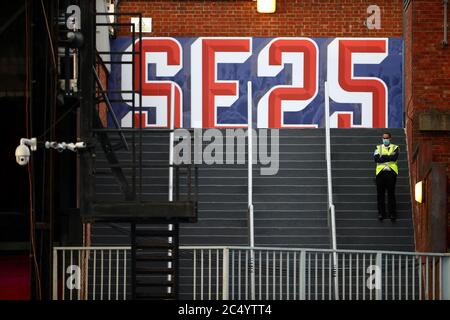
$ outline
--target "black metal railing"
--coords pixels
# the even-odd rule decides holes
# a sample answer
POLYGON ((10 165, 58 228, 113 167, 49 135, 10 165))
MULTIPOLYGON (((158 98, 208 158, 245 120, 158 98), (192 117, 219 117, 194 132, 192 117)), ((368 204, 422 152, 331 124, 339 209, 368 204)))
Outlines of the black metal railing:
MULTIPOLYGON (((159 202, 158 210, 166 203, 168 207, 184 202, 189 203, 189 210, 197 211, 198 187, 198 168, 193 165, 174 165, 169 162, 171 149, 170 144, 174 129, 145 128, 142 122, 143 117, 142 98, 143 69, 142 48, 142 31, 131 21, 131 17, 138 17, 138 24, 142 25, 142 17, 140 13, 97 13, 97 17, 114 16, 112 20, 96 18, 95 29, 107 27, 108 32, 96 32, 96 36, 111 37, 127 34, 130 38, 130 45, 124 50, 99 48, 95 52, 95 63, 92 67, 94 91, 95 95, 93 118, 86 120, 91 122, 92 143, 90 148, 92 165, 92 194, 86 198, 91 200, 93 210, 88 214, 95 219, 95 206, 99 204, 119 205, 129 204, 125 211, 130 212, 134 210, 132 206, 140 206, 142 212, 142 205, 151 202, 159 202), (121 71, 124 67, 128 68, 132 81, 125 85, 118 81, 110 81, 110 75, 121 71), (125 110, 131 114, 130 126, 123 127, 119 115, 125 110), (109 30, 114 30, 114 34, 110 34, 109 30), (173 176, 173 181, 168 180, 173 176)), ((176 210, 184 210, 181 204, 176 210)), ((103 43, 107 43, 110 39, 103 39, 103 43)))

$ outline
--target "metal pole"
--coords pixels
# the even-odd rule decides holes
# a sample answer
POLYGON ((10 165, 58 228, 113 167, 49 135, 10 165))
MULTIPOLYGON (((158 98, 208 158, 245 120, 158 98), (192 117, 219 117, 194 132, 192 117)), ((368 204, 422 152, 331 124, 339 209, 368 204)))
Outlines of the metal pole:
POLYGON ((58 300, 58 293, 57 291, 58 287, 57 282, 58 284, 58 279, 57 274, 58 276, 57 267, 57 260, 58 256, 57 253, 57 249, 54 248, 53 251, 53 300, 58 300))
POLYGON ((299 289, 299 299, 302 300, 306 300, 306 251, 302 250, 300 253, 299 257, 300 261, 299 266, 299 284, 300 282, 299 289))
POLYGON ((376 300, 382 300, 382 255, 381 253, 377 253, 376 256, 376 265, 378 268, 376 275, 376 300), (379 270, 379 274, 378 272, 379 270))
POLYGON ((252 82, 248 81, 247 85, 248 101, 248 196, 249 228, 249 244, 251 248, 250 253, 250 270, 251 292, 251 299, 255 301, 255 256, 253 248, 254 248, 254 216, 252 198, 253 189, 252 178, 253 147, 252 122, 252 82))
MULTIPOLYGON (((173 153, 174 149, 174 126, 175 92, 175 86, 172 82, 171 86, 170 105, 170 125, 169 123, 170 129, 169 156, 169 202, 173 202, 173 169, 174 157, 173 153)), ((168 224, 168 230, 173 232, 173 224, 168 224)), ((168 263, 168 269, 172 268, 172 263, 170 260, 168 263)), ((169 274, 167 278, 169 282, 172 280, 172 276, 169 274)), ((174 240, 169 236, 168 241, 170 244, 174 240)), ((169 285, 166 292, 171 293, 171 288, 169 285)), ((171 250, 170 249, 167 255, 172 256, 171 250)))
MULTIPOLYGON (((327 175, 328 194, 329 214, 329 226, 331 231, 331 235, 332 249, 337 250, 336 236, 335 215, 335 208, 333 203, 332 194, 332 187, 331 164, 331 151, 330 132, 329 95, 329 91, 328 82, 324 82, 325 90, 325 122, 326 144, 326 153, 327 175)), ((333 253, 333 263, 334 275, 335 297, 336 300, 339 300, 338 284, 337 269, 337 254, 335 250, 333 253)))
POLYGON ((174 158, 173 154, 174 146, 173 147, 174 139, 174 118, 175 86, 174 84, 171 85, 170 106, 170 121, 169 126, 171 131, 170 132, 169 154, 169 201, 173 201, 173 168, 174 158))
POLYGON ((224 247, 223 252, 223 264, 222 285, 222 296, 223 300, 228 300, 229 298, 229 249, 224 247))

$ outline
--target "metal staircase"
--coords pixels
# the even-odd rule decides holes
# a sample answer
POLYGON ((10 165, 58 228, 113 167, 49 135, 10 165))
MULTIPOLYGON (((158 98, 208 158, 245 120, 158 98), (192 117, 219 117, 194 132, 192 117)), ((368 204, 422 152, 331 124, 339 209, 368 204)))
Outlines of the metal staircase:
MULTIPOLYGON (((130 65, 133 70, 143 70, 143 63, 141 57, 142 47, 133 45, 131 51, 121 51, 104 48, 100 51, 91 50, 90 59, 94 65, 89 66, 90 88, 93 92, 91 104, 84 106, 81 113, 81 121, 84 125, 84 135, 90 138, 88 151, 83 155, 82 168, 84 175, 81 187, 85 196, 82 200, 82 218, 84 222, 92 223, 94 232, 93 242, 98 243, 95 239, 95 230, 105 224, 115 228, 131 247, 131 261, 127 261, 131 269, 131 295, 133 299, 175 299, 177 295, 178 246, 179 232, 178 223, 195 221, 197 213, 195 193, 196 186, 195 171, 189 166, 179 167, 169 162, 169 147, 173 129, 146 129, 138 119, 142 119, 142 72, 138 72, 141 81, 132 81, 131 88, 115 87, 108 87, 109 72, 108 65, 111 69, 121 65, 130 65), (132 115, 131 128, 122 128, 114 112, 115 104, 127 104, 132 115), (125 61, 118 60, 119 56, 134 57, 125 61), (180 184, 186 184, 183 189, 180 193, 180 184)), ((122 28, 126 26, 134 30, 134 24, 108 22, 105 18, 95 24, 95 28, 114 27, 122 28)), ((132 32, 132 43, 142 38, 141 32, 132 32)), ((98 33, 108 42, 109 33, 98 33)), ((141 17, 139 13, 120 13, 126 15, 141 17)), ((97 17, 104 17, 107 13, 97 13, 97 17)))
POLYGON ((153 226, 132 223, 131 230, 132 279, 132 298, 136 300, 142 299, 147 300, 176 299, 178 291, 177 289, 178 251, 178 224, 173 225, 172 230, 164 229, 164 225, 151 225, 153 226))

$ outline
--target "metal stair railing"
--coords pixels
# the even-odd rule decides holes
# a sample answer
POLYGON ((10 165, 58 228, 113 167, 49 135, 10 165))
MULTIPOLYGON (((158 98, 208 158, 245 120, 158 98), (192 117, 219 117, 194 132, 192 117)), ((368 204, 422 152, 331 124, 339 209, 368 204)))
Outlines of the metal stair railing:
MULTIPOLYGON (((180 278, 190 279, 192 285, 184 286, 178 296, 182 299, 205 300, 221 299, 226 300, 251 299, 250 253, 254 251, 255 293, 255 300, 336 300, 332 263, 334 253, 340 258, 337 267, 341 270, 338 285, 341 300, 450 300, 450 254, 388 251, 315 249, 295 248, 212 246, 179 246, 180 278)), ((53 300, 119 300, 131 298, 130 285, 131 247, 54 247, 53 252, 53 300)))
MULTIPOLYGON (((333 203, 332 173, 331 170, 331 152, 330 129, 330 122, 329 89, 328 84, 329 83, 325 82, 325 125, 326 147, 326 155, 327 177, 328 203, 328 225, 330 229, 330 233, 331 247, 333 250, 337 250, 336 230, 335 211, 335 207, 333 203)), ((335 297, 337 301, 339 298, 338 283, 337 254, 333 253, 334 280, 335 288, 335 297)))

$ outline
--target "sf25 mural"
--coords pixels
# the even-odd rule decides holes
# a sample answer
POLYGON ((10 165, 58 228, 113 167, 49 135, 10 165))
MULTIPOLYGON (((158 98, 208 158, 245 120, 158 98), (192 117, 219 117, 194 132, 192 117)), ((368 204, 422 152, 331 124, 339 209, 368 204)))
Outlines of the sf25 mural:
POLYGON ((121 63, 111 65, 108 87, 113 101, 113 108, 123 127, 140 126, 147 128, 162 128, 170 126, 171 99, 174 99, 174 126, 180 128, 232 128, 247 127, 247 82, 252 81, 253 128, 315 128, 324 126, 324 82, 328 81, 330 94, 330 118, 332 127, 394 128, 403 126, 402 51, 404 42, 399 38, 269 38, 235 37, 163 38, 158 37, 144 38, 133 43, 131 37, 118 37, 111 42, 111 50, 127 53, 111 57, 121 63), (134 97, 135 113, 130 104, 134 97), (142 55, 134 54, 142 50, 142 55))

